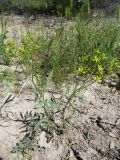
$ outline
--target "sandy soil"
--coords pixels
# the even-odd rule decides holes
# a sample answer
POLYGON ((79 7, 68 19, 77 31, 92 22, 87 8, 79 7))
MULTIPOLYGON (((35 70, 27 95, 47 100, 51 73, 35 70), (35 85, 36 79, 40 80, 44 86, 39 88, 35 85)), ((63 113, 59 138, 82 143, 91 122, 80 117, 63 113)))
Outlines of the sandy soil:
MULTIPOLYGON (((39 135, 39 143, 40 149, 38 153, 37 149, 32 155, 31 158, 34 160, 41 160, 45 159, 46 160, 67 159, 71 160, 78 159, 88 160, 86 159, 95 160, 112 160, 119 157, 120 141, 120 95, 118 91, 114 92, 106 85, 97 84, 95 83, 86 90, 83 102, 76 100, 74 104, 76 106, 80 113, 76 120, 76 124, 77 128, 71 127, 68 129, 66 133, 60 136, 56 136, 47 144, 46 133, 42 131, 39 135)), ((0 88, 1 94, 0 103, 1 107, 9 96, 11 101, 10 101, 5 104, 0 110, 0 157, 6 160, 11 160, 19 154, 15 154, 11 153, 12 149, 16 144, 25 134, 19 132, 23 131, 19 128, 23 125, 19 122, 13 121, 19 117, 20 117, 20 112, 25 113, 28 111, 38 112, 40 108, 36 109, 37 104, 35 102, 35 97, 32 91, 30 84, 25 80, 21 83, 23 83, 23 87, 20 88, 19 92, 15 92, 15 90, 11 89, 7 92, 2 88, 7 89, 6 83, 1 84, 0 88)))

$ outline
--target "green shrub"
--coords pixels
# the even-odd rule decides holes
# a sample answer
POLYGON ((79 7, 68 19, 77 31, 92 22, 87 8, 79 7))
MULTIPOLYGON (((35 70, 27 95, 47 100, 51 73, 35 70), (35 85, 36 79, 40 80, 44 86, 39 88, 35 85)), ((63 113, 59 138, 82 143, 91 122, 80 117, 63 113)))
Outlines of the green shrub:
POLYGON ((8 55, 19 57, 19 63, 23 64, 26 68, 28 73, 34 72, 34 74, 38 74, 42 76, 43 82, 46 77, 50 75, 52 79, 56 84, 60 82, 62 84, 67 78, 71 74, 75 74, 79 73, 85 75, 90 75, 94 77, 96 76, 101 79, 105 77, 110 74, 113 70, 117 70, 119 67, 119 58, 116 53, 119 29, 116 25, 102 22, 95 22, 94 21, 90 23, 82 22, 81 23, 77 22, 75 26, 72 26, 68 28, 64 28, 62 25, 57 31, 55 36, 48 37, 46 38, 44 34, 39 36, 40 35, 33 35, 29 33, 22 35, 21 41, 19 46, 15 46, 15 43, 9 41, 7 42, 9 50, 7 48, 8 55), (96 23, 98 25, 96 28, 96 23))
POLYGON ((5 80, 8 81, 12 81, 16 78, 15 77, 13 73, 10 69, 5 69, 4 71, 0 71, 0 81, 1 83, 5 80))
POLYGON ((79 114, 76 108, 72 104, 76 97, 82 100, 85 89, 94 81, 98 81, 110 76, 114 71, 114 73, 120 71, 120 58, 117 54, 118 40, 119 32, 119 28, 114 24, 108 23, 104 23, 100 21, 93 21, 89 23, 86 21, 81 21, 69 27, 65 27, 63 25, 55 32, 57 33, 48 37, 44 33, 44 31, 36 34, 27 33, 22 35, 20 42, 16 44, 14 40, 8 40, 6 43, 7 48, 5 53, 7 53, 11 58, 15 60, 17 64, 21 66, 25 74, 31 81, 33 85, 34 92, 37 98, 37 101, 42 109, 44 113, 35 113, 35 115, 28 113, 24 115, 21 115, 21 117, 25 122, 27 127, 31 127, 32 123, 33 128, 27 131, 27 135, 32 135, 32 137, 25 136, 22 141, 17 145, 19 150, 21 145, 23 153, 29 150, 33 150, 34 145, 35 147, 37 133, 44 130, 52 136, 55 132, 57 135, 62 134, 73 124, 75 117, 79 114), (55 98, 54 91, 59 91, 57 90, 61 89, 60 98, 55 98), (46 93, 49 93, 50 90, 50 96, 46 97, 46 93), (67 101, 62 101, 65 97, 67 101), (32 119, 29 121, 30 117, 32 119), (26 120, 28 117, 28 121, 26 120), (25 146, 29 143, 29 145, 25 146))
POLYGON ((75 42, 77 50, 78 50, 77 53, 79 53, 78 58, 81 61, 77 62, 81 64, 80 67, 79 71, 82 70, 88 74, 91 73, 91 74, 100 78, 101 76, 101 78, 108 75, 116 68, 113 67, 119 68, 119 57, 117 57, 116 51, 117 41, 118 41, 117 37, 119 33, 119 29, 115 24, 107 23, 103 23, 105 22, 99 23, 98 21, 96 22, 91 23, 85 24, 87 23, 77 23, 76 28, 77 32, 76 37, 76 42, 75 42), (97 23, 97 28, 96 26, 95 28, 96 24, 97 23))

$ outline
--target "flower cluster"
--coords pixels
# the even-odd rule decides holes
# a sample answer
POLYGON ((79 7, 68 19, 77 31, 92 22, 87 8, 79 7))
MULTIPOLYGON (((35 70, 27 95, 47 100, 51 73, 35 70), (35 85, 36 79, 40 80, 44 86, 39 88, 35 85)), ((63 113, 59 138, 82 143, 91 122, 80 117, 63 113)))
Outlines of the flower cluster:
POLYGON ((109 76, 113 72, 120 69, 120 62, 116 56, 114 57, 110 55, 109 54, 109 53, 100 52, 100 51, 96 49, 95 48, 94 53, 90 54, 92 55, 87 55, 82 58, 81 59, 81 63, 77 71, 80 74, 92 74, 93 78, 98 81, 109 76))

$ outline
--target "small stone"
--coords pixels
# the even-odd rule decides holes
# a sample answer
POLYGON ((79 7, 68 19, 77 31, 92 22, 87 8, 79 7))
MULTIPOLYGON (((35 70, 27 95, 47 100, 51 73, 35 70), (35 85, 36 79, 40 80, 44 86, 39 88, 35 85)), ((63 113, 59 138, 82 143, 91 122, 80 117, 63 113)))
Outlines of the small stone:
POLYGON ((117 137, 111 132, 109 134, 110 137, 115 138, 117 137))
POLYGON ((111 140, 110 145, 110 149, 114 149, 115 147, 114 141, 113 143, 111 140))

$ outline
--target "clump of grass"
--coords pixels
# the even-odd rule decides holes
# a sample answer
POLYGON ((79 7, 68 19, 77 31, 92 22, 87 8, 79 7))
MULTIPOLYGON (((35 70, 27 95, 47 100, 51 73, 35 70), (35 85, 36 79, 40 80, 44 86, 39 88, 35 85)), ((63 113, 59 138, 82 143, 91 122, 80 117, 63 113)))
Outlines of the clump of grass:
POLYGON ((100 79, 104 78, 108 76, 112 73, 113 70, 119 70, 119 56, 117 56, 117 45, 118 45, 117 41, 118 41, 117 37, 119 33, 119 29, 116 24, 109 24, 111 23, 105 24, 104 22, 100 23, 99 21, 91 23, 86 24, 86 23, 80 24, 82 23, 77 23, 76 28, 77 32, 76 36, 76 40, 75 44, 77 44, 77 48, 79 53, 79 64, 81 61, 80 69, 79 67, 79 72, 83 72, 88 74, 91 73, 95 79, 100 79), (97 22, 97 27, 96 25, 97 22))
POLYGON ((120 17, 120 5, 118 5, 117 8, 116 12, 117 18, 118 20, 120 17))
POLYGON ((119 33, 119 28, 113 24, 107 24, 98 22, 93 22, 89 23, 85 22, 80 22, 82 23, 76 22, 75 26, 71 26, 69 29, 62 26, 57 30, 56 35, 47 38, 43 35, 37 36, 29 33, 22 36, 20 44, 16 47, 14 42, 10 40, 6 43, 8 46, 7 52, 12 56, 18 57, 19 63, 23 64, 26 68, 27 72, 31 73, 34 69, 34 74, 41 75, 41 82, 45 82, 46 77, 51 76, 53 82, 61 84, 68 78, 70 74, 75 74, 79 73, 83 75, 87 75, 92 74, 93 77, 100 76, 100 79, 105 76, 111 74, 112 70, 117 69, 119 65, 119 56, 116 55, 117 49, 117 36, 119 33))
POLYGON ((4 54, 5 50, 5 46, 4 41, 6 33, 6 24, 4 22, 2 17, 0 17, 0 24, 1 28, 0 39, 0 57, 1 61, 3 57, 4 60, 5 58, 4 54))
POLYGON ((12 71, 8 69, 4 69, 6 70, 0 72, 0 80, 1 84, 4 80, 8 81, 12 81, 14 79, 14 75, 12 71))
POLYGON ((47 85, 47 81, 48 79, 56 85, 61 85, 71 79, 71 75, 77 75, 81 75, 84 77, 90 77, 95 80, 100 80, 104 78, 109 77, 114 71, 118 71, 120 67, 120 59, 117 54, 118 40, 119 29, 116 24, 107 23, 96 21, 89 22, 85 21, 81 21, 70 27, 66 28, 63 25, 57 30, 55 35, 51 35, 50 37, 46 37, 43 33, 39 35, 35 35, 28 33, 22 35, 21 40, 19 44, 15 44, 14 40, 8 40, 6 43, 7 48, 4 54, 16 60, 17 63, 21 65, 24 70, 26 75, 30 76, 34 79, 35 78, 40 87, 43 88, 47 85))
POLYGON ((1 60, 3 64, 9 65, 10 63, 10 56, 4 52, 6 52, 6 47, 5 40, 7 36, 6 36, 8 31, 7 28, 9 20, 10 19, 3 19, 3 17, 0 17, 0 26, 1 30, 0 35, 0 60, 1 60))

